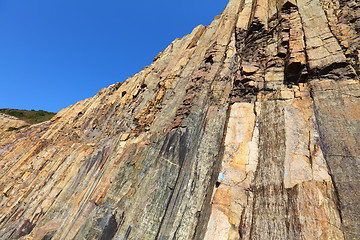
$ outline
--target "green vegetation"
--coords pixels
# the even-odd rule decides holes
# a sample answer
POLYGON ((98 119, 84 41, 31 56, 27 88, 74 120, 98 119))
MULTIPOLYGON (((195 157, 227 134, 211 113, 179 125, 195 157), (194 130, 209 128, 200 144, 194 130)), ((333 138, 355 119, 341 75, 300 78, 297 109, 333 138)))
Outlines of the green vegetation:
MULTIPOLYGON (((29 125, 38 123, 46 121, 51 119, 56 113, 44 111, 42 110, 37 111, 33 110, 26 110, 10 109, 4 108, 6 109, 0 109, 0 113, 2 113, 16 117, 27 122, 29 125)), ((17 129, 15 128, 9 128, 8 131, 18 130, 19 129, 24 127, 26 126, 23 126, 17 129)))
POLYGON ((25 125, 17 128, 13 127, 8 128, 6 131, 12 131, 19 130, 23 128, 27 127, 30 125, 25 125))

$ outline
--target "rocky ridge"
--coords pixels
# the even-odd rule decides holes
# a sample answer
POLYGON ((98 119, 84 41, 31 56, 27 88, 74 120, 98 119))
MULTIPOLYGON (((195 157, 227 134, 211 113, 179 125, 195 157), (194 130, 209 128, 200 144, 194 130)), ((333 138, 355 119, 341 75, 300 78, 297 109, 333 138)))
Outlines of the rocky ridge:
POLYGON ((231 0, 225 10, 208 26, 198 26, 188 35, 175 41, 154 59, 153 63, 126 81, 101 90, 97 95, 64 109, 49 121, 14 132, 0 132, 0 239, 360 239, 360 198, 359 194, 360 118, 359 51, 360 5, 357 1, 319 0, 256 0, 231 0))

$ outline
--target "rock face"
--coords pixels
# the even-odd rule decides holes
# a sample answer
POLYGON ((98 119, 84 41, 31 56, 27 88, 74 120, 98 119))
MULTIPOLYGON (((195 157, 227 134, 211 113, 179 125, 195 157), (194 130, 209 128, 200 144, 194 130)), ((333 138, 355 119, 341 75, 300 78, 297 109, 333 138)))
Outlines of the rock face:
POLYGON ((3 132, 9 129, 10 127, 17 128, 27 125, 28 125, 28 123, 22 120, 12 116, 6 114, 0 113, 0 132, 3 132))
POLYGON ((17 131, 0 133, 0 239, 243 239, 360 239, 360 86, 358 77, 360 52, 360 3, 355 1, 321 0, 231 0, 225 10, 207 27, 199 26, 182 39, 177 39, 154 59, 153 63, 123 83, 118 83, 100 91, 97 95, 64 109, 50 121, 17 131))

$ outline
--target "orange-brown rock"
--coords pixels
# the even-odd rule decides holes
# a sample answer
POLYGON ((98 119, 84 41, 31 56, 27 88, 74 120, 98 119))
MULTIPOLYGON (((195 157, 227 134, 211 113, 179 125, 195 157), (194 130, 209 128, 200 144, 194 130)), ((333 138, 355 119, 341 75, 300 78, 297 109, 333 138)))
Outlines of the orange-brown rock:
MULTIPOLYGON (((231 0, 225 10, 208 26, 198 26, 190 34, 175 40, 155 58, 152 64, 122 83, 117 83, 101 90, 93 97, 79 102, 61 111, 49 121, 12 132, 0 130, 0 239, 230 239, 360 239, 360 87, 359 80, 360 24, 359 5, 356 1, 320 0, 231 0)), ((6 120, 0 115, 0 124, 6 120)), ((8 126, 0 125, 1 130, 8 126)))
POLYGON ((0 113, 0 132, 3 132, 7 130, 12 127, 13 128, 20 128, 20 127, 28 125, 28 123, 22 120, 12 116, 6 114, 0 113))

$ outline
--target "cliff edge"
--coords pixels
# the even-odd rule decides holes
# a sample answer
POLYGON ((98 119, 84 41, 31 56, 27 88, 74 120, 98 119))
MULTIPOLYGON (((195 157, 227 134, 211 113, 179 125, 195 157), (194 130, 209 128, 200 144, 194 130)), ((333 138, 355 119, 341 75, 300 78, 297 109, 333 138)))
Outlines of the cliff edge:
POLYGON ((118 83, 100 91, 97 95, 64 109, 49 121, 12 132, 0 132, 0 239, 242 239, 360 239, 360 86, 358 77, 360 70, 360 13, 359 2, 342 0, 231 0, 225 10, 208 26, 198 26, 188 35, 175 41, 154 59, 152 64, 122 83, 118 83))

